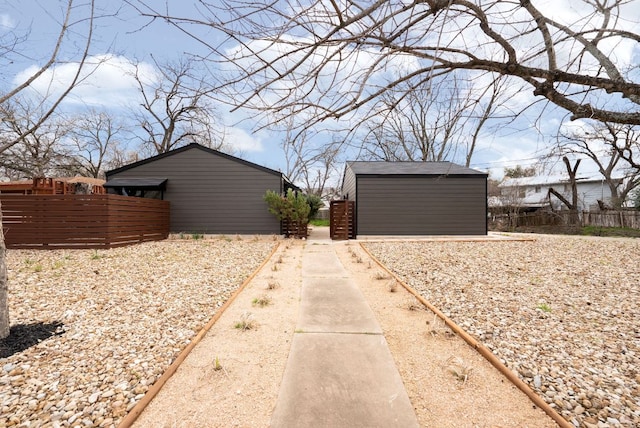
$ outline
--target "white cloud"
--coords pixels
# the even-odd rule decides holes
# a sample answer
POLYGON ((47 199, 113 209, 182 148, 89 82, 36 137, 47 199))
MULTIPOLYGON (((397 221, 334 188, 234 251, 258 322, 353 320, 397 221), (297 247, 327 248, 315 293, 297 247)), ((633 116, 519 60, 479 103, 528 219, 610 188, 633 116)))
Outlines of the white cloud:
POLYGON ((14 19, 8 14, 6 14, 0 13, 0 29, 5 30, 10 30, 15 28, 16 27, 16 23, 14 19))
MULTIPOLYGON (((80 104, 92 106, 115 107, 121 107, 135 100, 139 95, 133 75, 136 69, 135 64, 125 57, 112 55, 97 55, 88 58, 81 74, 81 82, 65 100, 65 104, 80 104)), ((54 97, 60 94, 70 85, 78 70, 78 63, 72 62, 53 67, 44 73, 29 86, 32 94, 39 97, 54 97)), ((153 66, 146 63, 139 63, 138 68, 138 73, 144 83, 149 83, 156 81, 159 77, 153 66)), ((40 67, 32 65, 16 75, 12 82, 17 85, 25 81, 33 75, 40 67)))
POLYGON ((263 152, 264 150, 262 139, 255 135, 253 135, 242 129, 237 127, 225 127, 224 132, 225 137, 224 140, 225 145, 227 145, 237 152, 243 153, 250 152, 263 152))

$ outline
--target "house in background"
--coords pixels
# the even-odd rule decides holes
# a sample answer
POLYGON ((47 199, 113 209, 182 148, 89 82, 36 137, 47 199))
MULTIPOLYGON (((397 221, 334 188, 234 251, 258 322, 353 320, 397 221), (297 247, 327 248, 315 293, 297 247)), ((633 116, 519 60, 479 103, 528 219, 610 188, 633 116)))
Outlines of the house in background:
POLYGON ((176 232, 219 234, 281 234, 280 222, 268 209, 263 198, 267 191, 284 192, 292 186, 282 173, 200 145, 194 143, 108 172, 105 187, 111 193, 156 198, 170 201, 170 231, 176 232))
MULTIPOLYGON (((549 196, 549 189, 552 188, 557 191, 570 201, 572 200, 571 185, 568 176, 534 176, 532 177, 510 178, 506 179, 499 185, 501 196, 494 199, 489 205, 494 206, 500 205, 505 206, 518 207, 523 211, 529 211, 544 208, 550 208, 554 210, 566 209, 563 203, 554 195, 549 196)), ((578 211, 599 210, 598 201, 602 201, 605 205, 612 206, 611 199, 611 192, 605 180, 600 176, 579 176, 576 180, 578 195, 578 211)), ((618 179, 618 185, 622 184, 623 179, 618 179)))
POLYGON ((356 235, 487 235, 487 180, 488 174, 448 162, 346 162, 343 180, 342 191, 345 198, 355 201, 355 221, 356 235))

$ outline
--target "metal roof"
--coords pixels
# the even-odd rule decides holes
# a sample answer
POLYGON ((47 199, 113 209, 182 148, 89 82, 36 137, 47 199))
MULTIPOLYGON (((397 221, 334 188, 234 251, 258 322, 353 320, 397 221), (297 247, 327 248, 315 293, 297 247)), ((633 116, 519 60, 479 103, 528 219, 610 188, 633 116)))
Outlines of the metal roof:
POLYGON ((348 161, 347 166, 357 175, 434 175, 438 176, 447 175, 482 175, 487 176, 487 173, 469 168, 449 162, 397 162, 375 161, 348 161))
POLYGON ((106 188, 119 188, 123 187, 135 189, 162 190, 166 187, 167 178, 152 178, 143 177, 139 178, 114 178, 106 182, 103 186, 106 188))

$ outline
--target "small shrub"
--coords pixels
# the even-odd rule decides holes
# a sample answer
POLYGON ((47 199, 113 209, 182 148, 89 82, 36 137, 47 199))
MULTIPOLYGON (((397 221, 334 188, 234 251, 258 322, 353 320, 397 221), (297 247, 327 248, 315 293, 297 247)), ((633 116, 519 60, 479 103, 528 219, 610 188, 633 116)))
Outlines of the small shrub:
POLYGON ((543 312, 547 312, 547 313, 552 311, 551 307, 546 303, 541 303, 537 305, 536 308, 542 310, 543 312))
POLYGON ((91 256, 91 260, 98 260, 102 258, 103 256, 99 254, 97 250, 94 250, 94 252, 91 256))
POLYGON ((216 371, 222 370, 223 368, 221 364, 218 356, 216 356, 213 363, 213 369, 216 371))
POLYGON ((447 369, 455 378, 463 383, 463 385, 466 383, 473 369, 470 365, 466 364, 460 357, 451 357, 447 362, 449 365, 447 369))
POLYGON ((204 238, 204 234, 200 233, 192 233, 191 236, 192 239, 195 240, 199 240, 204 238))
POLYGON ((269 290, 273 290, 279 287, 280 286, 278 282, 274 281, 269 281, 266 288, 269 290))
POLYGON ((395 281, 390 281, 388 284, 388 288, 389 292, 393 293, 397 291, 397 282, 395 281))
POLYGON ((39 264, 34 265, 34 272, 42 272, 43 268, 41 264, 37 263, 39 264))
POLYGON ((406 308, 410 311, 419 311, 424 309, 424 307, 415 300, 413 298, 406 303, 406 308))
POLYGON ((388 279, 388 276, 384 273, 379 271, 375 273, 373 277, 376 280, 383 280, 388 279))
POLYGON ((252 301, 252 305, 255 306, 263 307, 267 306, 272 303, 271 302, 271 298, 267 296, 262 296, 258 298, 254 298, 252 301))
POLYGON ((257 324, 250 312, 246 312, 242 314, 240 321, 236 322, 234 326, 237 329, 244 332, 245 331, 252 330, 257 328, 257 324))

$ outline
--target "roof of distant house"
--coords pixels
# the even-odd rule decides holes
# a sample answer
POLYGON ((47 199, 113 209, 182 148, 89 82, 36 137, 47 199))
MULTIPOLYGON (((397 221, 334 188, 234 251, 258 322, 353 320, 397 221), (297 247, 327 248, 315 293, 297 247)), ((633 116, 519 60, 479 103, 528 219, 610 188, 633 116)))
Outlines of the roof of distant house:
MULTIPOLYGON (((499 187, 530 186, 561 184, 565 184, 570 182, 568 175, 550 175, 548 176, 537 176, 513 178, 507 178, 500 183, 499 187)), ((576 177, 576 183, 585 183, 600 182, 604 181, 604 177, 600 175, 595 175, 580 175, 576 177)), ((623 180, 623 178, 614 178, 614 180, 623 180)))
POLYGON ((355 174, 396 175, 487 175, 487 173, 469 168, 449 162, 408 162, 396 161, 392 162, 382 161, 348 161, 347 164, 355 174))

